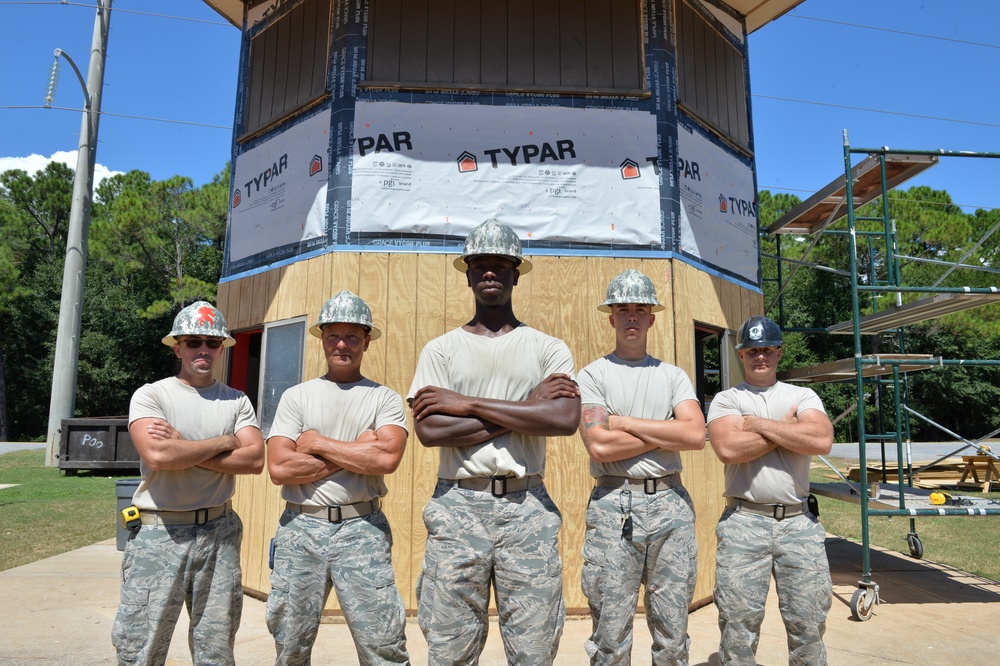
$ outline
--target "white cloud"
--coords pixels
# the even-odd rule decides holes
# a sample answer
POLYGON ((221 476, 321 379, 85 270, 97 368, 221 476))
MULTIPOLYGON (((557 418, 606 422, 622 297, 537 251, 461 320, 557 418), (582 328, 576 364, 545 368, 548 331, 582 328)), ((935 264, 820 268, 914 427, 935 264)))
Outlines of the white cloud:
MULTIPOLYGON (((78 151, 59 151, 48 157, 36 154, 25 157, 0 157, 0 173, 14 169, 20 169, 33 176, 51 162, 59 162, 65 164, 75 171, 78 151)), ((114 171, 100 164, 96 164, 94 174, 94 188, 98 187, 102 180, 111 176, 124 173, 119 171, 114 171)))

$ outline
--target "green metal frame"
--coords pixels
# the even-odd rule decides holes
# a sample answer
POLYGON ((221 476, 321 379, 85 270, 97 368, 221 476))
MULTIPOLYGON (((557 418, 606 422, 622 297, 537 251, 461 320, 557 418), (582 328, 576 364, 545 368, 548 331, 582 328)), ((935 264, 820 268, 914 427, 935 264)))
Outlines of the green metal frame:
MULTIPOLYGON (((860 481, 859 488, 862 528, 863 578, 858 587, 872 592, 877 602, 878 588, 871 580, 869 520, 871 516, 902 516, 910 519, 910 538, 917 538, 914 517, 932 516, 1000 515, 1000 508, 967 507, 907 508, 904 488, 912 486, 913 470, 908 456, 904 456, 903 444, 910 442, 910 413, 918 414, 907 406, 907 377, 900 369, 908 361, 878 358, 877 349, 866 356, 862 350, 861 313, 861 295, 872 294, 871 311, 878 313, 878 294, 894 294, 898 300, 903 293, 942 294, 997 294, 997 288, 931 287, 905 286, 901 284, 900 257, 897 252, 895 224, 890 215, 888 194, 890 190, 886 169, 886 154, 974 158, 1000 158, 1000 153, 933 150, 929 151, 850 147, 845 129, 843 149, 847 230, 824 229, 819 233, 848 236, 849 245, 852 315, 855 369, 856 417, 858 430, 860 481), (899 488, 898 509, 869 508, 867 461, 868 441, 896 442, 898 464, 896 478, 899 488), (855 208, 852 181, 852 157, 856 155, 878 157, 882 189, 881 216, 859 216, 855 208), (874 384, 878 393, 878 429, 868 433, 864 403, 864 384, 874 384), (861 284, 859 280, 859 237, 867 244, 870 284, 861 284), (891 378, 864 378, 863 371, 865 365, 893 366, 891 378), (892 393, 894 420, 893 427, 887 431, 883 406, 886 391, 892 393), (884 247, 884 279, 877 277, 876 264, 878 257, 877 245, 884 247), (864 221, 881 222, 883 228, 878 231, 857 230, 857 223, 864 221)), ((776 235, 777 278, 769 279, 778 284, 778 295, 771 305, 778 304, 779 322, 784 327, 784 309, 781 295, 784 289, 780 235, 776 235)), ((948 360, 941 358, 934 360, 935 365, 1000 366, 1000 360, 948 360)), ((899 353, 905 354, 906 343, 904 325, 894 330, 898 335, 899 353)), ((979 448, 978 444, 957 436, 969 446, 979 448)), ((889 481, 883 471, 882 482, 889 481)), ((996 454, 988 453, 991 457, 1000 460, 996 454)))

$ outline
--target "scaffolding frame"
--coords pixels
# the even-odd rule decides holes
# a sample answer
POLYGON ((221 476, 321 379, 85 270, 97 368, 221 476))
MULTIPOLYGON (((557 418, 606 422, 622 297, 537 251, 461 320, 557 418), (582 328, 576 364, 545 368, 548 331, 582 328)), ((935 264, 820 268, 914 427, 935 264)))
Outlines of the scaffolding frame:
POLYGON ((800 268, 806 266, 850 277, 852 319, 823 327, 787 330, 853 335, 854 357, 779 373, 779 380, 794 382, 853 382, 856 402, 836 419, 856 411, 859 454, 859 483, 853 484, 822 456, 822 461, 842 478, 842 484, 811 484, 814 493, 860 504, 862 540, 862 577, 850 603, 853 616, 861 622, 870 618, 879 600, 879 586, 872 581, 869 524, 870 516, 905 516, 911 521, 907 540, 911 556, 920 559, 924 549, 915 528, 915 517, 1000 515, 1000 509, 987 506, 985 500, 968 500, 969 505, 955 506, 934 505, 913 486, 913 477, 945 457, 915 471, 910 460, 910 416, 921 419, 965 444, 950 455, 972 448, 996 462, 1000 457, 980 443, 1000 432, 1000 428, 976 440, 965 439, 909 407, 907 386, 908 374, 951 365, 974 366, 1000 366, 1000 359, 955 359, 906 353, 904 329, 907 325, 1000 301, 1000 287, 945 287, 940 284, 957 268, 1000 271, 962 263, 1000 227, 999 223, 955 262, 925 260, 950 267, 932 286, 903 286, 900 261, 916 259, 898 253, 895 224, 890 215, 888 193, 893 189, 945 158, 1000 158, 1000 153, 851 147, 845 129, 843 145, 844 173, 761 232, 775 235, 778 292, 768 309, 778 305, 780 325, 785 326, 783 292, 800 268), (805 262, 823 234, 845 235, 848 239, 850 264, 847 271, 805 262), (780 234, 814 235, 801 260, 790 261, 781 256, 780 234), (899 354, 863 353, 863 340, 881 333, 897 333, 899 354), (868 479, 867 446, 871 440, 882 444, 883 471, 878 493, 868 479), (885 464, 885 444, 895 442, 897 458, 896 484, 889 484, 885 464), (875 386, 877 415, 876 424, 865 423, 865 385, 875 386), (894 421, 887 430, 882 402, 886 388, 892 392, 894 421), (868 261, 867 284, 862 284, 859 261, 860 239, 867 243, 868 261), (862 205, 881 199, 880 216, 859 216, 862 205), (876 245, 883 247, 885 279, 878 278, 876 268, 876 245), (879 310, 878 295, 895 296, 895 306, 879 310), (858 222, 881 222, 881 231, 858 230, 858 222), (871 294, 870 313, 862 314, 861 296, 871 294), (835 222, 847 218, 847 231, 830 229, 835 222), (785 277, 781 266, 787 261, 794 264, 791 275, 785 277), (914 301, 903 303, 903 294, 923 295, 914 301), (856 155, 864 156, 858 164, 851 164, 856 155))

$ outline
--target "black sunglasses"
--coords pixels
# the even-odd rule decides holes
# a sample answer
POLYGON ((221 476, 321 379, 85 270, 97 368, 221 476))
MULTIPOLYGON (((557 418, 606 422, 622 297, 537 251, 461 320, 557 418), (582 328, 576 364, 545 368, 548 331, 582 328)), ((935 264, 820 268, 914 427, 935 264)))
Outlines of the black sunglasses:
POLYGON ((182 344, 191 349, 199 349, 203 344, 212 349, 217 349, 222 346, 223 342, 222 340, 214 339, 189 339, 182 340, 182 344))

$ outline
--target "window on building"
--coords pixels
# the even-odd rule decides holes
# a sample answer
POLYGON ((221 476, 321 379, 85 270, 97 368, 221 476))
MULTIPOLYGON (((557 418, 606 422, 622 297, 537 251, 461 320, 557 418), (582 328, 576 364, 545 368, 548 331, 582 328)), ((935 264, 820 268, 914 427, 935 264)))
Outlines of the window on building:
POLYGON ((710 127, 740 148, 750 152, 749 119, 747 102, 748 86, 744 53, 728 39, 707 16, 684 0, 678 0, 676 4, 676 25, 678 88, 678 103, 685 111, 710 127))
POLYGON ((719 329, 701 324, 695 324, 695 374, 694 378, 695 390, 706 414, 711 401, 718 392, 737 385, 743 381, 742 368, 735 351, 736 337, 733 331, 719 329))
POLYGON ((433 0, 371 0, 367 65, 364 87, 494 90, 544 92, 600 93, 647 95, 642 52, 642 12, 640 0, 594 0, 563 2, 548 0, 472 0, 452 3, 433 0))
POLYGON ((268 435, 279 400, 286 389, 301 382, 303 378, 303 372, 306 324, 305 317, 266 324, 263 329, 235 333, 236 345, 232 350, 230 369, 230 385, 245 392, 255 407, 262 432, 268 435))
POLYGON ((244 125, 244 134, 249 135, 265 128, 320 99, 326 94, 332 0, 305 0, 275 20, 251 39, 249 61, 249 77, 244 125))

